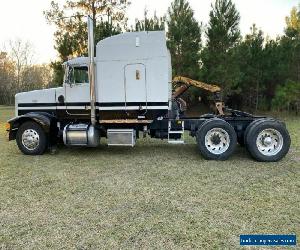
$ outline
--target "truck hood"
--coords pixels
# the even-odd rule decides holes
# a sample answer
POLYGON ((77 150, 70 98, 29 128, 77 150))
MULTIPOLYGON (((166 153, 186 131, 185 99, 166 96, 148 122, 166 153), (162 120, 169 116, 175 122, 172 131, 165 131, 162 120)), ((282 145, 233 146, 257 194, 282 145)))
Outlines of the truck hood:
POLYGON ((15 103, 18 104, 24 103, 29 104, 49 103, 55 103, 55 96, 56 90, 60 89, 58 88, 53 88, 49 89, 35 90, 27 92, 22 92, 15 95, 15 103))
POLYGON ((37 90, 26 92, 22 92, 15 95, 15 102, 16 114, 17 112, 18 107, 24 106, 29 107, 39 107, 43 105, 50 105, 56 102, 56 91, 57 91, 63 88, 61 87, 57 88, 53 88, 47 89, 37 90))

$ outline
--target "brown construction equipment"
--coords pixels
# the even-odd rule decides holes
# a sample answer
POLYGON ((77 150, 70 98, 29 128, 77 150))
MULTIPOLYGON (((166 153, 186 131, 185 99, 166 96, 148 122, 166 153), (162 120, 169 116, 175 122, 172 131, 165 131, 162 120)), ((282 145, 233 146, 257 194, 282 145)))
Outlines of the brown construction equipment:
POLYGON ((187 77, 179 76, 175 76, 172 82, 172 83, 176 85, 178 84, 182 84, 182 85, 176 88, 172 95, 172 99, 177 99, 183 106, 186 105, 184 101, 180 98, 179 97, 192 86, 211 92, 213 95, 215 106, 219 114, 220 115, 224 115, 224 111, 223 110, 224 106, 224 102, 221 100, 221 96, 220 91, 221 93, 221 89, 218 85, 210 84, 199 81, 194 80, 187 77))

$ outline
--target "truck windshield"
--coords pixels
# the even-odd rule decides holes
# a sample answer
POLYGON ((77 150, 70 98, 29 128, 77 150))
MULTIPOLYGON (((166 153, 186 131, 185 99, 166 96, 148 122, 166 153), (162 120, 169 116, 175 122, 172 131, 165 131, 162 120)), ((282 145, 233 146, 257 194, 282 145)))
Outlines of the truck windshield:
POLYGON ((71 77, 70 82, 76 84, 83 83, 87 83, 89 82, 88 71, 88 67, 73 67, 71 70, 71 77))

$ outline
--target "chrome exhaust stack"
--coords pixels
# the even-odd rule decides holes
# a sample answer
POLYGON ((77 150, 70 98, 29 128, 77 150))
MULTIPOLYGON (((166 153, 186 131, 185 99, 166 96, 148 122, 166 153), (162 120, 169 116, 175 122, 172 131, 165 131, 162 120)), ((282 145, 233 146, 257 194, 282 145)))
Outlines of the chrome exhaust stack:
POLYGON ((94 127, 96 123, 96 110, 95 105, 96 101, 95 86, 95 72, 94 53, 94 35, 93 24, 94 20, 89 16, 87 17, 88 33, 88 45, 89 65, 89 70, 88 74, 89 74, 90 92, 90 96, 91 116, 91 123, 94 127))

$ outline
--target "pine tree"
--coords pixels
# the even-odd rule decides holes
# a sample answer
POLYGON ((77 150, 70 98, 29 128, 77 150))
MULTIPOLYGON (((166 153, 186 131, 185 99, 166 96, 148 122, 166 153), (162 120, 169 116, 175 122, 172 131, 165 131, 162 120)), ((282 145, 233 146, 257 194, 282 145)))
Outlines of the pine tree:
POLYGON ((272 102, 273 106, 280 109, 285 108, 289 111, 293 109, 299 112, 300 106, 300 5, 298 8, 294 7, 291 11, 290 16, 286 18, 286 25, 285 34, 278 43, 276 56, 279 57, 276 63, 274 63, 273 68, 277 69, 279 64, 281 66, 277 72, 281 72, 280 77, 276 77, 277 83, 273 88, 276 88, 275 93, 275 97, 272 102))
POLYGON ((148 17, 148 13, 147 9, 145 9, 144 14, 144 19, 142 20, 135 19, 135 25, 134 29, 132 26, 131 31, 152 31, 165 30, 165 24, 166 18, 165 16, 159 17, 155 14, 157 13, 155 11, 153 17, 148 17))
POLYGON ((300 83, 300 5, 299 8, 294 7, 291 11, 290 16, 286 18, 286 25, 285 34, 286 36, 282 38, 282 44, 290 49, 286 51, 289 55, 288 56, 290 79, 296 81, 300 83))
POLYGON ((288 35, 286 36, 294 37, 300 34, 300 11, 295 7, 293 7, 290 13, 290 16, 286 17, 286 25, 285 33, 288 35))
POLYGON ((258 109, 259 99, 261 95, 264 88, 263 79, 263 73, 264 51, 264 40, 263 33, 260 29, 259 31, 254 23, 250 30, 251 30, 250 34, 247 34, 244 40, 238 45, 237 49, 239 56, 238 60, 240 73, 240 81, 238 85, 239 91, 244 97, 243 99, 243 103, 245 107, 258 109))
POLYGON ((206 81, 220 85, 223 89, 224 93, 229 94, 231 93, 231 89, 237 82, 239 77, 238 66, 235 62, 234 54, 234 50, 233 50, 239 41, 240 37, 240 33, 239 26, 240 16, 231 0, 216 0, 210 12, 210 18, 206 32, 207 41, 207 45, 202 54, 202 61, 203 65, 202 70, 203 77, 206 81))
POLYGON ((197 79, 199 75, 199 63, 200 59, 201 39, 201 25, 196 21, 194 17, 194 13, 189 4, 186 0, 174 0, 171 6, 168 10, 168 18, 167 22, 168 26, 168 31, 167 35, 168 41, 168 47, 170 51, 172 57, 173 75, 181 75, 186 76, 197 79))

